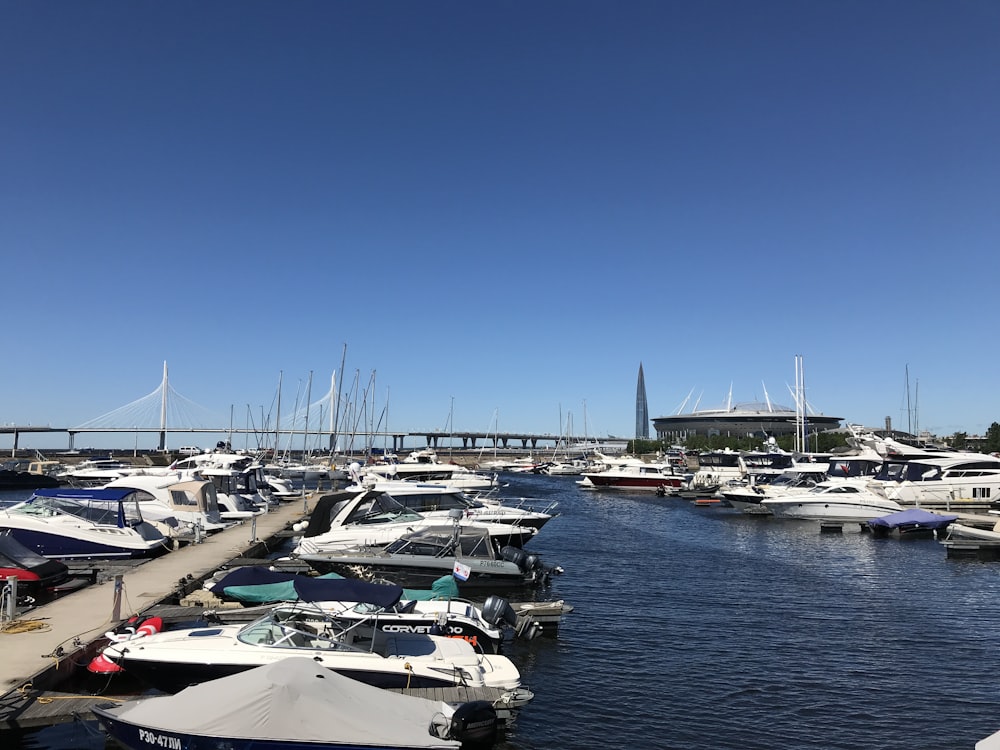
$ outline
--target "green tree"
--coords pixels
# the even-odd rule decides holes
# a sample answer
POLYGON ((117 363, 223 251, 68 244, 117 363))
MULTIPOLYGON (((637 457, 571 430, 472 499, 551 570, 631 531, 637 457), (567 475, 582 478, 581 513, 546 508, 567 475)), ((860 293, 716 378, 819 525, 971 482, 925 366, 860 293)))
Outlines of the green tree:
POLYGON ((1000 451, 1000 423, 993 422, 987 431, 985 436, 984 451, 990 453, 996 452, 1000 451))

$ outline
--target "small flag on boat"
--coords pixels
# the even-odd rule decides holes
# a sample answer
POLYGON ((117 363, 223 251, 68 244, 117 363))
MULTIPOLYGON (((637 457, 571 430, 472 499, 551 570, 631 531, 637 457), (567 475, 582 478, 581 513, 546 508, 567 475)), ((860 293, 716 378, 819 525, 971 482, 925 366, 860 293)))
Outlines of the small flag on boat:
POLYGON ((468 566, 456 560, 453 571, 453 576, 462 581, 467 581, 471 573, 471 568, 468 566))

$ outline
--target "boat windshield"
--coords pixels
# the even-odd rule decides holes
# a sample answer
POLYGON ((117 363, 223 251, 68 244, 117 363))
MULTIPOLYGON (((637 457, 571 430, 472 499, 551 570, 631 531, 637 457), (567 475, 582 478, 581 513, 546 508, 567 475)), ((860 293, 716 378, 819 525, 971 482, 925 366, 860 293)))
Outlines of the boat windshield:
POLYGON ((897 482, 910 481, 926 481, 930 479, 940 479, 941 471, 940 467, 918 462, 898 462, 886 461, 882 465, 874 478, 879 481, 893 481, 897 482))
POLYGON ((407 508, 391 496, 385 493, 372 493, 370 497, 363 499, 344 521, 344 524, 373 524, 395 522, 417 522, 423 518, 420 514, 407 508))
POLYGON ((880 463, 872 460, 864 459, 858 459, 830 458, 827 473, 831 477, 846 477, 869 476, 874 475, 880 463))
POLYGON ((699 455, 699 465, 701 468, 718 467, 729 467, 734 468, 739 466, 739 454, 735 453, 704 453, 699 455))
POLYGON ((280 609, 248 625, 237 633, 238 640, 249 645, 292 649, 327 650, 362 650, 352 643, 351 633, 333 627, 329 619, 303 612, 288 612, 280 609))
POLYGON ((87 499, 77 501, 69 498, 37 496, 22 504, 12 507, 10 511, 36 516, 51 517, 62 515, 72 516, 96 525, 123 527, 139 525, 143 520, 136 497, 132 494, 129 499, 118 501, 87 499))
POLYGON ((460 509, 465 510, 477 506, 459 491, 444 491, 432 493, 424 493, 406 494, 396 491, 391 494, 394 499, 407 508, 417 512, 423 512, 441 510, 460 509))

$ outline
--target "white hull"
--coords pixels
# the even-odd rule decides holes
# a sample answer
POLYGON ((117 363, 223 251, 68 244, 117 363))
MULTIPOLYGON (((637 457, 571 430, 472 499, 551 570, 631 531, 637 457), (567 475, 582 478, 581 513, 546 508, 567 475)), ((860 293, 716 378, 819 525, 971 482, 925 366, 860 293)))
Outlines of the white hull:
POLYGON ((765 503, 776 517, 822 521, 862 522, 903 510, 899 504, 888 500, 875 504, 860 504, 832 502, 797 502, 790 500, 775 500, 765 503))

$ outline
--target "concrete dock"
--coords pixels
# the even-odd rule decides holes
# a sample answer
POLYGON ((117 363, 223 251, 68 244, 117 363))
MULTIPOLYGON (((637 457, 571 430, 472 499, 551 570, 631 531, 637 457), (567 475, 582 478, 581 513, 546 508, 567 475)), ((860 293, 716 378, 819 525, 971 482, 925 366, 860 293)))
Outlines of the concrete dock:
POLYGON ((280 534, 311 511, 315 496, 303 496, 253 519, 207 537, 200 543, 187 545, 155 559, 123 570, 120 589, 113 580, 95 584, 33 609, 0 630, 0 728, 9 727, 11 714, 23 709, 23 703, 39 692, 50 690, 91 658, 101 643, 103 634, 130 617, 173 597, 211 575, 228 562, 241 557, 265 557, 268 547, 275 548, 285 539, 280 534))

